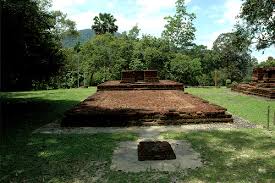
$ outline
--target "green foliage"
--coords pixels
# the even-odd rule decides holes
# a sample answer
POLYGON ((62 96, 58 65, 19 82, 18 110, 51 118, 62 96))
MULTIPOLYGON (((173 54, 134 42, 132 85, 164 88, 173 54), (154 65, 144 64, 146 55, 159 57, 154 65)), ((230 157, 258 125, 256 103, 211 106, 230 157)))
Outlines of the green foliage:
POLYGON ((65 57, 61 49, 60 39, 65 35, 75 33, 75 24, 66 18, 66 15, 59 12, 52 12, 48 9, 50 6, 49 1, 16 0, 11 0, 7 1, 1 1, 1 34, 3 46, 1 52, 3 53, 1 62, 2 64, 1 72, 2 76, 1 86, 0 90, 25 90, 33 88, 33 81, 42 83, 49 80, 52 75, 56 74, 63 64, 65 57))
POLYGON ((242 6, 240 14, 240 17, 243 21, 244 19, 245 27, 253 36, 253 37, 257 39, 257 48, 258 50, 263 49, 275 44, 275 21, 274 12, 275 2, 272 0, 245 0, 242 6))
POLYGON ((100 84, 108 80, 112 79, 109 68, 102 68, 100 69, 93 74, 92 82, 94 82, 91 84, 96 85, 100 84))
POLYGON ((136 24, 131 30, 130 29, 127 36, 131 39, 138 39, 139 34, 140 30, 136 24))
POLYGON ((200 75, 202 71, 201 64, 199 59, 192 59, 189 57, 185 55, 179 54, 177 54, 174 59, 171 60, 170 65, 170 69, 172 74, 172 78, 183 83, 194 85, 198 83, 197 82, 196 77, 200 75))
POLYGON ((231 80, 230 79, 226 79, 226 87, 228 87, 228 89, 231 85, 231 80))
POLYGON ((94 30, 97 35, 102 34, 109 33, 113 34, 114 33, 118 30, 118 26, 116 24, 115 26, 116 19, 111 14, 107 13, 99 13, 99 16, 95 16, 93 20, 94 20, 94 24, 92 25, 92 29, 94 30))
POLYGON ((134 58, 130 63, 129 65, 129 69, 134 70, 142 70, 146 69, 145 64, 139 59, 138 58, 134 58))
POLYGON ((258 68, 262 68, 275 67, 275 59, 273 57, 269 57, 268 60, 264 61, 257 65, 258 68))
MULTIPOLYGON (((235 81, 240 81, 246 76, 251 74, 253 62, 253 59, 250 59, 249 52, 241 52, 235 53, 240 49, 232 46, 233 43, 231 39, 222 40, 216 43, 215 50, 208 50, 204 45, 196 45, 184 50, 178 51, 171 48, 168 41, 162 38, 158 38, 148 35, 144 35, 139 39, 134 36, 130 36, 126 31, 120 37, 110 34, 97 35, 88 42, 81 45, 79 55, 74 49, 64 49, 67 59, 63 68, 65 76, 69 72, 78 70, 78 58, 79 56, 80 74, 80 83, 84 83, 84 74, 85 72, 86 83, 95 85, 103 82, 107 80, 115 80, 120 79, 120 74, 122 70, 129 69, 138 70, 151 69, 155 69, 159 71, 160 79, 173 79, 191 85, 214 85, 213 72, 218 69, 219 77, 218 85, 226 85, 226 78, 235 81), (225 58, 229 52, 231 57, 225 58), (232 59, 239 59, 237 60, 230 60, 232 59)), ((75 86, 69 83, 77 78, 74 74, 71 79, 68 78, 61 80, 68 83, 63 85, 67 87, 75 86)))
POLYGON ((199 85, 202 86, 213 86, 214 84, 213 78, 212 78, 210 74, 204 74, 196 76, 196 80, 197 79, 199 85))
POLYGON ((164 18, 167 22, 167 23, 164 28, 165 28, 163 32, 162 33, 162 37, 168 40, 170 43, 172 47, 182 49, 192 45, 192 42, 195 38, 195 28, 192 21, 195 19, 195 14, 187 12, 184 0, 177 0, 176 3, 176 12, 174 16, 169 16, 164 18))
POLYGON ((231 85, 231 86, 235 86, 239 84, 237 83, 239 82, 233 81, 231 85))
POLYGON ((213 44, 213 50, 218 56, 218 67, 224 71, 227 78, 232 80, 233 81, 241 81, 249 72, 253 66, 254 62, 253 58, 251 58, 250 52, 251 52, 249 48, 251 43, 251 38, 250 38, 248 33, 244 31, 236 30, 235 32, 225 33, 220 34, 213 44))

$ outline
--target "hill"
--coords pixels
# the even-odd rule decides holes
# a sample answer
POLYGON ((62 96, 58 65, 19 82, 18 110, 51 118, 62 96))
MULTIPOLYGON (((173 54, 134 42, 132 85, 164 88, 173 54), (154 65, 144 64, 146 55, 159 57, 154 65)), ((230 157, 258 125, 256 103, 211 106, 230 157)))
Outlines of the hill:
MULTIPOLYGON (((83 29, 78 31, 80 35, 79 38, 80 43, 82 43, 86 42, 96 35, 94 31, 95 30, 89 29, 83 29)), ((72 47, 76 44, 78 40, 76 39, 79 39, 71 36, 67 36, 63 39, 62 43, 63 47, 67 48, 72 47)))
MULTIPOLYGON (((96 35, 94 31, 95 30, 89 29, 78 30, 80 37, 79 35, 79 39, 80 43, 84 43, 91 39, 92 38, 96 35)), ((78 38, 70 36, 66 36, 63 40, 62 43, 63 47, 67 48, 74 47, 78 40, 77 40, 78 38)), ((115 32, 115 36, 120 36, 121 34, 117 32, 116 34, 115 32)))

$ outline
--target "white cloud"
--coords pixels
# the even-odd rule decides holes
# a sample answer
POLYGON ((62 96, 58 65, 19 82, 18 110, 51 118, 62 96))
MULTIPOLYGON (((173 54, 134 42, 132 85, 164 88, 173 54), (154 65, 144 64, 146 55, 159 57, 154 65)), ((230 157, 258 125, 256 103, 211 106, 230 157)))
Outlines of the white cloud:
POLYGON ((232 24, 236 23, 237 17, 238 13, 239 14, 242 3, 241 0, 226 0, 224 7, 225 9, 224 13, 222 18, 216 21, 216 22, 221 24, 225 23, 229 23, 230 25, 234 25, 232 24))
POLYGON ((76 22, 77 24, 76 26, 78 30, 84 29, 91 28, 93 22, 93 18, 98 15, 98 12, 94 12, 89 11, 81 13, 80 13, 69 15, 68 14, 68 18, 76 22))
POLYGON ((141 11, 144 13, 153 13, 160 10, 162 8, 170 8, 175 6, 175 4, 176 0, 160 0, 162 1, 158 0, 137 0, 136 3, 137 5, 141 7, 141 11))
POLYGON ((258 60, 258 62, 266 61, 267 60, 269 56, 271 56, 275 58, 275 46, 272 46, 268 48, 263 50, 257 51, 255 50, 257 49, 253 49, 252 56, 256 57, 258 60))
POLYGON ((215 31, 210 34, 202 36, 202 38, 197 40, 196 42, 199 44, 206 45, 208 49, 211 49, 215 40, 217 39, 220 34, 230 32, 232 31, 230 27, 229 28, 223 29, 216 31, 215 31))
POLYGON ((82 5, 87 1, 85 0, 53 0, 52 3, 52 9, 55 10, 59 10, 63 11, 65 10, 66 12, 66 9, 71 8, 76 5, 82 5))

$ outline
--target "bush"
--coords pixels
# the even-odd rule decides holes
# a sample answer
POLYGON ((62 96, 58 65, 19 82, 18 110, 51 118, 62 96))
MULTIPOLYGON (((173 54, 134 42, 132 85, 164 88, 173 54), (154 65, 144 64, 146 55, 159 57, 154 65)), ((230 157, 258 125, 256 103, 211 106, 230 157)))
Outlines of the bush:
POLYGON ((175 58, 171 60, 170 65, 170 70, 172 77, 172 79, 174 79, 180 82, 185 83, 192 85, 196 85, 198 83, 197 78, 197 76, 201 75, 202 70, 200 60, 196 58, 194 59, 186 55, 181 54, 177 54, 175 58))
POLYGON ((226 79, 226 87, 229 88, 231 84, 231 80, 230 79, 226 79))
POLYGON ((196 77, 197 81, 198 81, 199 85, 204 86, 209 86, 214 85, 213 80, 211 76, 212 75, 203 74, 201 75, 196 77))
POLYGON ((234 87, 238 85, 238 82, 234 81, 233 81, 231 85, 231 87, 234 87))
POLYGON ((146 69, 146 67, 144 63, 139 59, 134 59, 130 62, 129 67, 131 70, 142 70, 146 69))
POLYGON ((112 76, 108 68, 101 68, 101 69, 93 74, 92 81, 92 85, 96 85, 100 84, 104 82, 112 79, 112 76))

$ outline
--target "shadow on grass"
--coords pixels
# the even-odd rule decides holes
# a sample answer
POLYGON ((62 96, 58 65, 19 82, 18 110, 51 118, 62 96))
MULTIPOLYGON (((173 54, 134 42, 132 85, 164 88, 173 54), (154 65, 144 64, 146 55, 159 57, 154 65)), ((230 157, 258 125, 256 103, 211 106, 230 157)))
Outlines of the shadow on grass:
POLYGON ((101 179, 101 177, 109 171, 113 149, 117 146, 117 142, 121 140, 135 140, 137 136, 130 134, 118 134, 70 135, 50 135, 34 134, 28 141, 27 145, 21 148, 9 146, 2 151, 1 160, 0 182, 61 182, 94 182, 101 179))
POLYGON ((164 135, 168 138, 185 139, 191 142, 194 149, 201 153, 202 158, 205 162, 205 166, 194 171, 190 171, 188 176, 184 179, 188 181, 225 182, 271 182, 275 180, 275 140, 274 136, 271 136, 260 130, 242 130, 240 131, 222 131, 200 132, 193 132, 182 134, 169 133, 164 135))
POLYGON ((75 100, 47 100, 43 98, 39 97, 24 98, 24 95, 31 95, 28 93, 24 94, 24 93, 16 94, 9 94, 5 96, 0 98, 1 111, 0 132, 1 139, 0 144, 4 143, 13 144, 17 144, 20 140, 20 144, 24 143, 33 130, 42 126, 48 123, 53 122, 63 117, 63 113, 70 108, 81 101, 75 100), (18 97, 20 98, 13 98, 18 97))

